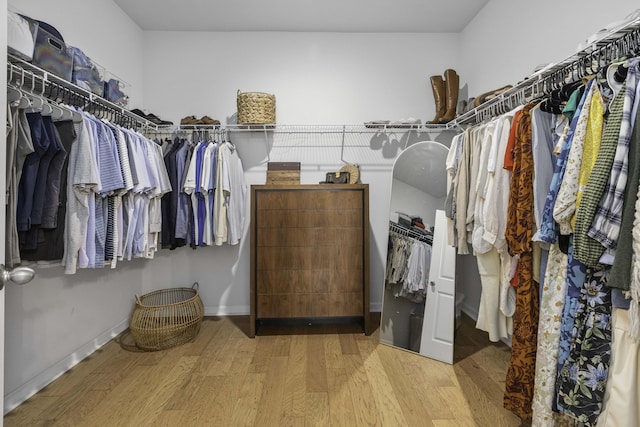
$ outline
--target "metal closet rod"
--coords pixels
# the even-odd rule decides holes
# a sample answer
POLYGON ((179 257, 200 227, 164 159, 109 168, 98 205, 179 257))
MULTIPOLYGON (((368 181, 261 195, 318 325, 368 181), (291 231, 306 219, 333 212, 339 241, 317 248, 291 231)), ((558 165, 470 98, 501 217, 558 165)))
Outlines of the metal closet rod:
POLYGON ((369 135, 383 133, 403 133, 407 132, 428 133, 440 133, 449 129, 443 124, 435 125, 428 124, 399 126, 400 125, 380 125, 380 127, 372 128, 362 124, 317 124, 313 125, 281 124, 244 125, 234 124, 206 125, 204 124, 198 125, 158 125, 152 130, 156 133, 162 133, 210 131, 221 130, 230 133, 264 133, 265 136, 276 134, 285 134, 296 135, 300 134, 357 135, 369 135))
POLYGON ((473 125, 487 120, 509 111, 518 106, 547 95, 553 90, 559 88, 564 84, 576 81, 590 74, 595 74, 599 68, 617 60, 640 54, 640 18, 636 18, 630 22, 614 29, 584 49, 555 64, 550 65, 536 72, 496 97, 461 115, 447 124, 447 128, 460 128, 464 125, 473 125))
POLYGON ((389 222, 390 227, 390 231, 391 231, 404 236, 414 238, 421 241, 425 242, 432 243, 433 235, 429 232, 423 233, 407 228, 392 221, 389 222))
POLYGON ((12 85, 20 89, 43 97, 53 102, 66 104, 80 108, 85 111, 110 120, 117 124, 134 127, 142 130, 147 129, 156 129, 157 125, 143 118, 138 116, 124 108, 77 86, 15 56, 8 55, 7 66, 7 84, 12 85))
POLYGON ((233 132, 256 132, 261 131, 277 134, 372 134, 387 132, 394 133, 413 131, 420 132, 440 132, 447 129, 445 125, 413 124, 382 124, 371 127, 364 124, 316 124, 312 125, 288 124, 240 125, 242 124, 229 124, 223 126, 233 132))

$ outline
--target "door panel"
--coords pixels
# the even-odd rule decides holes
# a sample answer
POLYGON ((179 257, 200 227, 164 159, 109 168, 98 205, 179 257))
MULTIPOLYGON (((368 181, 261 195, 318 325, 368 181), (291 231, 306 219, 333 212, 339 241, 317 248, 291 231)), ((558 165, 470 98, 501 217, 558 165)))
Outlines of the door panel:
POLYGON ((420 349, 420 353, 431 358, 448 363, 453 363, 455 318, 455 264, 456 258, 455 249, 447 244, 447 220, 443 211, 439 209, 436 213, 429 281, 429 286, 425 306, 425 310, 420 349))

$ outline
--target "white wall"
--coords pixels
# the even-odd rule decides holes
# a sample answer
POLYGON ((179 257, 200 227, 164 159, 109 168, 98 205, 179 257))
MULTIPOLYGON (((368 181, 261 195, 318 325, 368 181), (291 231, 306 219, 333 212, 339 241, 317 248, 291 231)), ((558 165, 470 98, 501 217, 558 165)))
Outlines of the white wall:
POLYGON ((566 1, 546 0, 532 1, 490 0, 486 5, 461 33, 460 62, 461 85, 468 84, 468 92, 471 97, 509 84, 514 84, 531 74, 538 65, 557 62, 573 54, 579 45, 591 35, 611 23, 620 20, 640 7, 637 0, 613 0, 605 2, 597 0, 574 0, 566 1))
POLYGON ((144 32, 145 92, 146 107, 163 117, 174 121, 191 114, 200 117, 207 114, 222 121, 236 112, 236 90, 275 93, 277 102, 277 121, 284 124, 355 123, 379 119, 396 120, 409 117, 431 120, 435 110, 428 77, 433 74, 441 74, 445 68, 457 66, 458 34, 365 34, 343 33, 254 33, 144 32))
MULTIPOLYGON (((393 179, 393 189, 391 197, 391 205, 390 212, 398 211, 406 214, 412 217, 418 216, 422 218, 425 225, 433 226, 435 223, 435 214, 436 209, 443 209, 445 200, 442 198, 437 198, 397 179, 393 179)), ((427 176, 425 180, 429 179, 427 176)))
POLYGON ((138 105, 144 105, 142 96, 143 86, 143 63, 140 58, 143 32, 112 0, 58 0, 54 1, 40 0, 8 0, 9 10, 49 23, 59 30, 67 45, 78 47, 94 61, 109 72, 128 84, 124 92, 129 95, 132 108, 138 105))

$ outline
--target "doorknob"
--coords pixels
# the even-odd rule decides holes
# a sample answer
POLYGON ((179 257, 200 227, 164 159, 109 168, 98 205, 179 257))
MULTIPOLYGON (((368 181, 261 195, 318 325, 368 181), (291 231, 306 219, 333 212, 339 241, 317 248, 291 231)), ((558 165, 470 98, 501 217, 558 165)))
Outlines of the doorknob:
POLYGON ((2 263, 0 266, 0 290, 10 281, 16 284, 22 285, 27 283, 31 281, 35 275, 35 271, 28 267, 17 267, 13 269, 5 269, 5 267, 2 263))

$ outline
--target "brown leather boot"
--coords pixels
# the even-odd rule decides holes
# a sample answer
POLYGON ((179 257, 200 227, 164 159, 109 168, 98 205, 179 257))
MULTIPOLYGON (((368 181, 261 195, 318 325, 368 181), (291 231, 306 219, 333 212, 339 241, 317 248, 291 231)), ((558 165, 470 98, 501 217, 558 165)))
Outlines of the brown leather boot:
POLYGON ((459 77, 455 71, 456 70, 448 69, 444 73, 445 78, 446 98, 446 111, 440 119, 440 123, 446 123, 452 120, 456 117, 456 111, 458 99, 459 87, 459 77))
POLYGON ((442 76, 431 76, 430 79, 434 97, 436 110, 436 115, 432 121, 428 121, 425 123, 436 124, 440 123, 442 117, 445 113, 446 109, 445 94, 445 83, 442 76))

